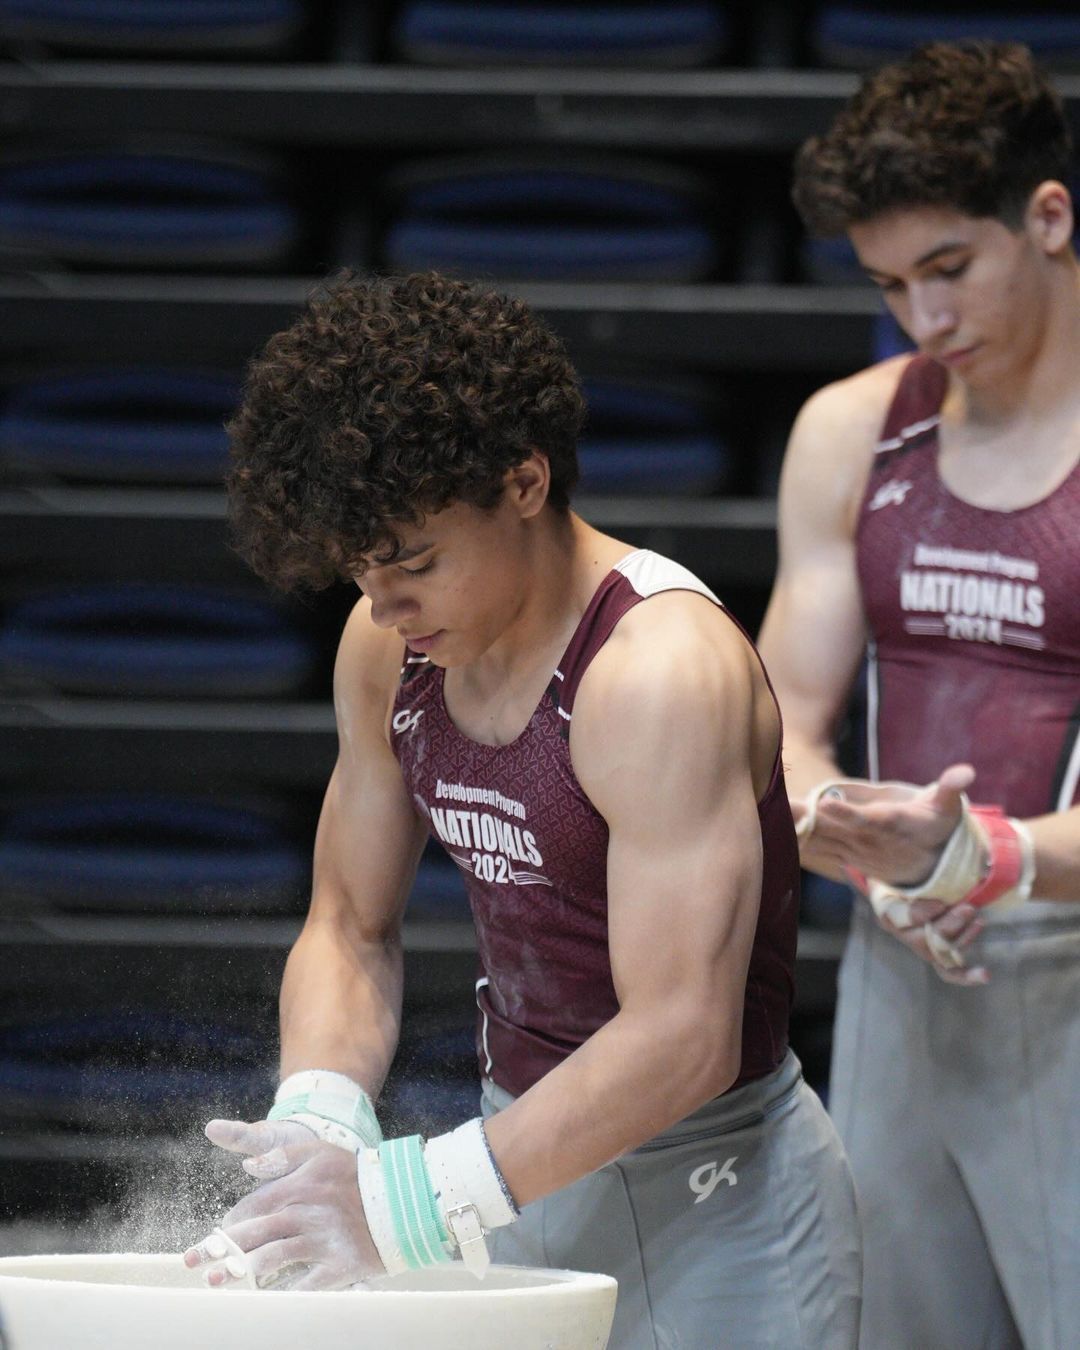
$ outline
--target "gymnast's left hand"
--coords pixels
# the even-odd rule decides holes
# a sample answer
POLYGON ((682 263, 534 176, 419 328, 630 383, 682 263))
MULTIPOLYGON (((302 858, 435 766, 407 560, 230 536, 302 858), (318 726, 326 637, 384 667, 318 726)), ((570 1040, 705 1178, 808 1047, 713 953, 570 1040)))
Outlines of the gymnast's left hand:
MULTIPOLYGON (((897 885, 919 885, 932 871, 962 815, 963 794, 975 778, 974 768, 964 763, 947 766, 935 781, 923 787, 901 784, 878 784, 855 780, 841 780, 838 793, 825 793, 817 803, 811 830, 803 834, 804 863, 835 877, 850 868, 897 885)), ((797 826, 807 815, 805 802, 792 809, 797 826)))
MULTIPOLYGON (((357 1161, 354 1153, 313 1138, 278 1146, 246 1158, 242 1167, 262 1184, 239 1201, 220 1221, 219 1227, 243 1252, 247 1271, 240 1271, 236 1255, 222 1259, 212 1234, 184 1253, 184 1262, 190 1269, 204 1268, 207 1283, 213 1287, 243 1286, 251 1276, 257 1286, 302 1290, 345 1289, 385 1271, 366 1223, 357 1177, 357 1161)), ((213 1140, 216 1126, 228 1126, 234 1142, 242 1138, 237 1122, 211 1122, 206 1134, 213 1140)))

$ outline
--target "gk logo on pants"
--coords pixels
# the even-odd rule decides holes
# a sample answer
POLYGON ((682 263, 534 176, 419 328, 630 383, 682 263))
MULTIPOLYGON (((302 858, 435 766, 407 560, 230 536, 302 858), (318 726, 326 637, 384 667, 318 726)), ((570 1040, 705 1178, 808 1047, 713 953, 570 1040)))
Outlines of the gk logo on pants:
POLYGON ((696 1196, 694 1203, 699 1204, 710 1197, 722 1180, 730 1186, 737 1185, 737 1175, 730 1169, 737 1160, 737 1155, 727 1159, 721 1167, 714 1161, 704 1164, 693 1171, 689 1178, 689 1186, 696 1196))

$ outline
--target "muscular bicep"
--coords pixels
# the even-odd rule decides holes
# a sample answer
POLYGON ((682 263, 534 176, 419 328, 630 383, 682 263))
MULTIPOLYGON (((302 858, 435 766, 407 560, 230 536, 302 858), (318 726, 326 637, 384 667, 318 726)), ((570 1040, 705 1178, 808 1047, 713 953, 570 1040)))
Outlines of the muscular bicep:
POLYGON ((744 985, 760 902, 762 866, 760 826, 753 785, 754 692, 750 672, 751 653, 728 621, 717 614, 715 622, 731 629, 716 646, 706 641, 695 661, 695 642, 669 645, 667 655, 654 654, 630 681, 616 681, 601 701, 597 683, 594 727, 578 741, 579 778, 609 825, 608 870, 609 949, 614 982, 622 1011, 660 1017, 680 1036, 707 1017, 729 1062, 737 1066, 744 985))
MULTIPOLYGON (((687 775, 677 791, 653 791, 609 804, 611 827, 608 859, 609 945, 613 979, 622 1008, 686 998, 711 1009, 717 1023, 730 1025, 736 1045, 748 962, 759 908, 762 869, 760 828, 748 770, 730 761, 726 778, 717 782, 714 775, 687 775)), ((682 747, 682 756, 702 755, 701 743, 682 747)))

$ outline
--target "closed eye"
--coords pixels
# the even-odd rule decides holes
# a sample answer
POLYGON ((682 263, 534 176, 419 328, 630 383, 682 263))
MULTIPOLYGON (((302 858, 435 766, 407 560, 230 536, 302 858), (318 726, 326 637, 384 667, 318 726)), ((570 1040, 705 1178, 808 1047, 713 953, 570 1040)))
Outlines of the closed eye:
POLYGON ((434 565, 434 557, 425 564, 416 568, 407 568, 402 565, 401 569, 406 575, 413 576, 417 576, 422 575, 430 571, 434 565))

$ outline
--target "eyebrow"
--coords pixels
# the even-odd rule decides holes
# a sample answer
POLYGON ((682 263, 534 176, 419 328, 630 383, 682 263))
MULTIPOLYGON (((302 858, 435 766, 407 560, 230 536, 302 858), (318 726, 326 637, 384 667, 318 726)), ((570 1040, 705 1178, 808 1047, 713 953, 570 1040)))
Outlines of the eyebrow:
MULTIPOLYGON (((968 241, 960 240, 942 242, 914 261, 914 267, 924 267, 943 255, 969 247, 968 241)), ((870 274, 882 277, 889 277, 889 273, 879 270, 868 264, 864 264, 864 270, 870 274)))
POLYGON ((394 565, 413 559, 435 546, 432 542, 424 542, 411 547, 403 548, 385 560, 372 562, 368 567, 377 568, 394 565))

